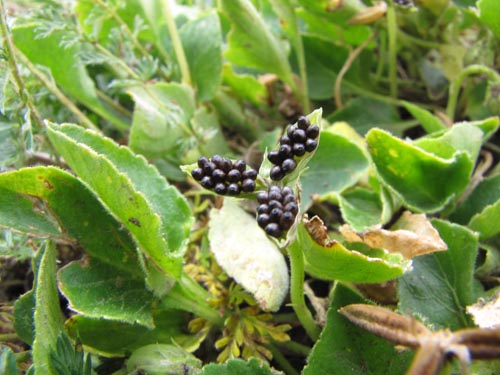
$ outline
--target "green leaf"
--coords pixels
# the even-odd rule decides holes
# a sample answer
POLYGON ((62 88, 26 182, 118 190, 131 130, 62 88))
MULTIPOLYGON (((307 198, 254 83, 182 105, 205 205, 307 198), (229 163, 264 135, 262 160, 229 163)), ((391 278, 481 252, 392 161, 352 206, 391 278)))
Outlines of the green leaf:
POLYGON ((185 350, 175 345, 159 344, 153 344, 144 346, 135 350, 127 361, 127 369, 133 373, 145 373, 149 375, 162 375, 166 374, 179 375, 190 375, 196 373, 200 369, 202 364, 200 360, 185 350))
POLYGON ((413 270, 400 278, 398 287, 400 300, 399 311, 409 311, 422 317, 428 323, 453 330, 471 326, 470 318, 465 314, 465 307, 476 301, 475 289, 474 268, 478 250, 478 236, 463 226, 436 219, 431 222, 448 246, 448 251, 430 254, 415 258, 413 262, 413 270))
POLYGON ((36 29, 42 25, 32 23, 19 26, 12 28, 12 33, 16 47, 33 63, 45 66, 49 69, 58 86, 60 86, 64 92, 70 95, 96 113, 108 120, 124 128, 129 127, 119 117, 107 109, 100 101, 97 95, 94 82, 88 74, 82 62, 79 57, 81 53, 79 44, 73 44, 70 46, 65 46, 64 39, 65 35, 65 31, 55 31, 48 36, 43 38, 37 38, 37 33, 36 29))
POLYGON ((327 280, 334 280, 365 283, 383 282, 398 277, 408 270, 411 264, 410 260, 405 262, 399 254, 389 254, 381 250, 373 250, 366 255, 358 251, 352 251, 345 247, 337 241, 328 242, 323 245, 315 241, 308 232, 305 226, 301 223, 298 227, 297 232, 297 238, 288 246, 295 246, 300 247, 304 255, 305 267, 306 272, 316 278, 327 280))
POLYGON ((480 18, 483 23, 490 28, 497 38, 500 38, 500 25, 497 15, 500 14, 500 4, 495 0, 479 0, 477 3, 477 7, 479 8, 480 14, 480 18))
POLYGON ((258 225, 255 219, 249 215, 231 198, 226 198, 222 210, 212 210, 210 215, 209 232, 209 238, 212 250, 218 263, 228 275, 234 278, 243 288, 252 293, 262 309, 273 311, 278 310, 287 294, 289 282, 288 269, 283 255, 273 242, 266 235, 258 225))
POLYGON ((427 133, 432 133, 446 129, 446 126, 442 123, 440 119, 428 111, 418 106, 408 102, 403 102, 403 106, 409 111, 411 115, 419 121, 421 125, 427 133))
POLYGON ((18 369, 14 353, 12 352, 10 348, 0 345, 0 374, 5 375, 19 375, 20 373, 18 369))
POLYGON ((469 228, 479 232, 480 238, 483 240, 500 233, 500 227, 490 224, 498 221, 500 217, 500 175, 496 175, 483 180, 478 185, 459 207, 450 217, 451 220, 464 225, 468 224, 469 228))
POLYGON ((66 321, 66 326, 70 335, 74 338, 78 338, 85 346, 102 355, 109 356, 123 356, 145 345, 159 343, 179 345, 188 351, 192 351, 196 350, 201 340, 195 336, 185 334, 185 312, 180 310, 161 310, 154 313, 154 329, 149 329, 143 325, 135 324, 130 324, 113 320, 99 319, 76 315, 66 321))
POLYGON ((250 358, 247 362, 240 359, 231 359, 223 364, 217 364, 213 363, 206 365, 198 375, 278 375, 283 374, 272 369, 266 364, 256 358, 250 358))
POLYGON ((354 230, 360 232, 366 228, 372 226, 382 223, 382 203, 379 196, 377 193, 367 189, 359 187, 354 187, 356 188, 347 191, 338 197, 340 209, 341 209, 342 217, 354 230))
MULTIPOLYGON (((77 241, 87 253, 103 261, 137 275, 142 275, 142 271, 137 265, 137 257, 134 245, 127 233, 121 226, 108 212, 91 192, 84 186, 82 182, 67 172, 53 167, 32 167, 0 174, 0 186, 5 193, 5 197, 11 197, 18 206, 16 210, 26 209, 22 216, 23 222, 16 223, 13 216, 9 223, 17 225, 12 228, 21 231, 28 227, 28 234, 41 234, 33 231, 32 226, 40 215, 39 210, 46 205, 48 209, 43 213, 53 219, 61 228, 61 232, 53 235, 57 239, 64 234, 77 241), (29 196, 30 207, 25 203, 29 196), (33 204, 35 198, 41 201, 33 204)), ((9 202, 0 205, 0 218, 8 218, 12 213, 9 202)), ((39 226, 37 231, 45 230, 44 226, 39 226)), ((45 236, 54 234, 46 231, 45 236)), ((47 219, 40 221, 45 224, 47 219)))
POLYGON ((222 34, 218 17, 215 12, 211 12, 196 19, 186 23, 180 28, 179 32, 190 70, 191 76, 197 89, 197 96, 199 101, 207 101, 212 99, 220 85, 222 80, 222 34))
POLYGON ((369 166, 368 160, 363 151, 357 144, 342 136, 331 133, 324 130, 321 134, 318 148, 300 179, 302 185, 301 204, 302 207, 308 207, 312 202, 314 196, 324 197, 328 195, 339 193, 351 186, 357 183, 361 176, 365 173, 369 166))
POLYGON ((296 86, 293 80, 291 69, 285 52, 277 38, 272 34, 264 22, 263 19, 249 0, 222 0, 220 4, 222 12, 227 16, 231 24, 231 30, 227 37, 229 48, 224 55, 234 64, 251 68, 270 73, 274 73, 286 83, 292 87, 296 86))
POLYGON ((56 346, 51 350, 50 357, 51 364, 58 375, 91 375, 91 370, 92 364, 91 357, 83 352, 83 350, 78 350, 75 346, 78 344, 73 344, 65 332, 62 332, 58 337, 56 346))
POLYGON ((226 63, 223 68, 223 83, 228 86, 242 99, 247 100, 256 105, 262 105, 265 101, 268 95, 265 85, 255 77, 249 74, 238 74, 235 72, 230 64, 226 63))
POLYGON ((360 296, 340 283, 336 284, 333 294, 331 306, 328 312, 326 324, 320 338, 316 343, 308 359, 308 363, 301 374, 306 375, 333 374, 368 375, 399 375, 404 373, 409 366, 412 355, 409 351, 402 352, 395 349, 393 345, 381 338, 377 337, 350 323, 342 315, 338 313, 338 309, 346 305, 357 303, 368 303, 360 296))
POLYGON ((17 299, 14 306, 14 326, 16 333, 19 337, 22 340, 29 345, 33 345, 34 335, 34 318, 33 313, 35 309, 35 303, 34 290, 30 290, 17 299))
POLYGON ((36 372, 40 374, 52 374, 57 375, 50 366, 50 352, 51 348, 56 346, 57 338, 59 334, 63 329, 63 324, 62 315, 60 309, 59 298, 56 279, 56 252, 54 243, 48 242, 45 246, 40 249, 41 255, 40 265, 37 276, 35 292, 35 306, 34 319, 35 337, 33 345, 33 362, 36 372))
POLYGON ((449 202, 463 191, 467 185, 473 168, 473 163, 467 152, 456 152, 451 158, 441 158, 409 143, 403 141, 379 129, 373 129, 368 132, 366 138, 371 156, 379 175, 385 183, 401 195, 407 206, 415 210, 427 212, 434 212, 440 210, 449 202))
POLYGON ((168 156, 174 160, 178 160, 182 150, 182 140, 188 133, 188 124, 195 111, 194 93, 190 87, 179 83, 157 83, 150 85, 136 86, 129 88, 128 92, 134 100, 135 106, 129 144, 132 150, 142 154, 149 158, 164 157, 168 156))
POLYGON ((116 218, 128 229, 143 251, 156 265, 168 275, 177 277, 181 274, 182 258, 192 222, 189 205, 175 187, 169 186, 159 173, 142 158, 135 155, 126 147, 120 147, 110 140, 103 138, 97 134, 73 125, 56 126, 51 124, 48 129, 49 137, 55 146, 75 172, 85 181, 116 218))
POLYGON ((152 305, 153 297, 152 292, 147 290, 143 279, 139 279, 128 273, 96 260, 87 260, 85 264, 73 262, 61 269, 59 273, 60 289, 69 302, 69 307, 73 310, 90 318, 103 318, 109 320, 116 320, 129 323, 137 323, 153 329, 152 305))

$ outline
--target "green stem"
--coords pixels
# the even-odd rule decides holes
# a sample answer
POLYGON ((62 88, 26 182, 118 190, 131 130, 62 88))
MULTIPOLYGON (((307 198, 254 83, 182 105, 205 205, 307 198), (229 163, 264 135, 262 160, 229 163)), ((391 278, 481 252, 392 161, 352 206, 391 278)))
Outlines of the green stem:
POLYGON ((15 340, 19 338, 17 334, 13 333, 6 333, 4 334, 0 334, 0 342, 7 342, 15 340))
POLYGON ((484 74, 488 76, 492 81, 496 82, 500 82, 500 76, 497 72, 490 68, 485 66, 475 64, 477 65, 470 65, 463 69, 452 83, 450 84, 448 101, 446 111, 447 116, 453 121, 454 120, 457 103, 460 90, 463 83, 466 78, 471 75, 484 74))
POLYGON ((386 32, 387 31, 383 30, 380 33, 380 41, 378 49, 378 59, 377 66, 375 74, 375 81, 379 82, 382 76, 384 65, 384 61, 387 49, 387 44, 386 40, 387 40, 386 32))
POLYGON ((176 25, 169 4, 169 0, 163 0, 163 15, 165 19, 172 43, 174 49, 181 73, 182 79, 182 83, 192 86, 192 82, 190 74, 189 67, 176 25))
POLYGON ((397 33, 398 31, 396 19, 395 8, 393 2, 389 0, 387 11, 388 38, 389 64, 390 93, 393 98, 397 98, 398 93, 397 84, 397 33))
POLYGON ((298 241, 295 241, 288 246, 291 271, 291 281, 290 290, 292 306, 298 318, 309 337, 314 341, 316 341, 320 333, 320 328, 316 323, 310 311, 307 307, 304 294, 304 260, 302 250, 298 241))
POLYGON ((9 64, 10 70, 14 79, 18 94, 29 109, 35 121, 40 129, 44 128, 44 124, 42 119, 32 100, 31 96, 25 86, 17 65, 16 58, 16 50, 10 33, 8 29, 4 4, 3 0, 0 1, 0 31, 3 41, 4 50, 9 64))
POLYGON ((280 342, 273 341, 274 344, 296 354, 300 355, 304 357, 308 357, 311 351, 310 347, 299 343, 294 341, 280 342))
POLYGON ((16 50, 16 54, 24 64, 25 64, 32 74, 34 74, 51 93, 55 95, 58 100, 68 109, 70 110, 84 127, 100 132, 100 130, 70 99, 66 97, 64 93, 47 78, 41 71, 36 68, 34 64, 18 50, 16 50))
POLYGON ((290 363, 280 351, 272 344, 267 344, 266 347, 271 352, 273 356, 273 360, 276 361, 276 362, 287 375, 299 375, 299 373, 290 363))

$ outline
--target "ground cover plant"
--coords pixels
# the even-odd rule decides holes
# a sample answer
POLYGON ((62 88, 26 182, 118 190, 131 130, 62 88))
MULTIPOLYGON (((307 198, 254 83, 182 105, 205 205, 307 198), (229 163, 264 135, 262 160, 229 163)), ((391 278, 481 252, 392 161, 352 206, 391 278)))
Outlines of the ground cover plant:
POLYGON ((9 375, 270 374, 500 374, 500 279, 500 151, 498 131, 500 108, 500 3, 496 0, 383 1, 341 0, 185 0, 109 0, 41 1, 1 1, 0 228, 0 373, 9 375))

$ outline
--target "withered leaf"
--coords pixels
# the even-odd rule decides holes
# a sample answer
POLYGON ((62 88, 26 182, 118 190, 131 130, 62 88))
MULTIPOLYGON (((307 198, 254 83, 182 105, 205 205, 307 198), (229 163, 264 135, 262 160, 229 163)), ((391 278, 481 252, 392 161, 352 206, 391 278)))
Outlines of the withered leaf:
POLYGON ((472 315, 473 318, 476 325, 482 328, 500 328, 500 292, 497 292, 490 300, 480 299, 477 303, 467 307, 467 312, 472 315))
POLYGON ((340 232, 348 242, 361 242, 373 248, 383 248, 390 252, 396 252, 401 254, 407 259, 411 259, 416 256, 434 252, 447 250, 447 245, 441 238, 438 232, 432 225, 424 214, 414 214, 406 210, 390 231, 379 227, 374 227, 362 232, 356 232, 352 230, 350 226, 346 224, 340 227, 340 232))

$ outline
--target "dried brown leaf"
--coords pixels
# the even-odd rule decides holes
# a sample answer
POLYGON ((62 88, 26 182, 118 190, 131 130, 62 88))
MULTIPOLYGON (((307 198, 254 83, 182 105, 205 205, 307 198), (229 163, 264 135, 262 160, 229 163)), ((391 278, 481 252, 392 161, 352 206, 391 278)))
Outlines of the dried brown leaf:
POLYGON ((489 300, 481 299, 475 304, 467 307, 467 312, 472 315, 473 318, 476 325, 482 328, 489 328, 500 327, 500 292, 498 292, 489 300))
POLYGON ((396 252, 402 254, 406 259, 410 259, 416 256, 434 252, 447 250, 447 245, 441 238, 438 232, 431 224, 424 214, 414 214, 408 211, 403 213, 402 217, 397 221, 392 230, 387 230, 377 227, 372 228, 364 232, 359 233, 352 230, 350 226, 346 224, 340 227, 340 232, 348 242, 362 242, 373 248, 383 248, 390 252, 396 252))

